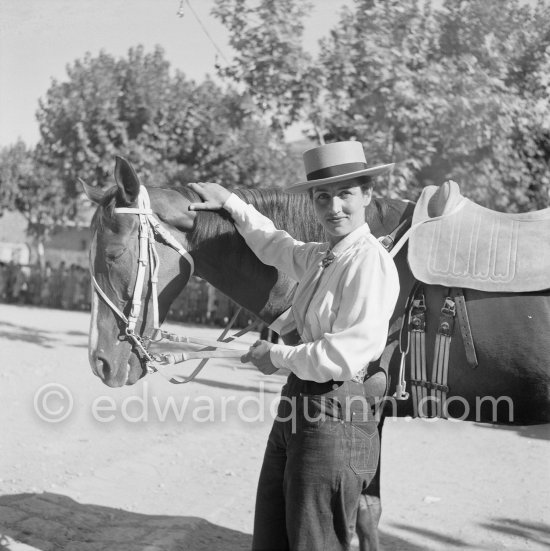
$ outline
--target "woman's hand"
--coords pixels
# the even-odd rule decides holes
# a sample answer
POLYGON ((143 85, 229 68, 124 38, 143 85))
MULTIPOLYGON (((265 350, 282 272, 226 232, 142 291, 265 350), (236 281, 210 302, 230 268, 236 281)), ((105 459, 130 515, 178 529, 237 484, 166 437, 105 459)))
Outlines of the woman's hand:
POLYGON ((253 344, 245 355, 241 357, 241 363, 252 362, 263 374, 270 375, 279 370, 272 363, 270 357, 270 350, 273 344, 263 340, 258 340, 253 344))
POLYGON ((215 183, 189 183, 188 186, 200 196, 203 202, 199 203, 191 203, 187 209, 193 211, 206 210, 217 210, 221 209, 231 194, 227 189, 220 185, 215 183))

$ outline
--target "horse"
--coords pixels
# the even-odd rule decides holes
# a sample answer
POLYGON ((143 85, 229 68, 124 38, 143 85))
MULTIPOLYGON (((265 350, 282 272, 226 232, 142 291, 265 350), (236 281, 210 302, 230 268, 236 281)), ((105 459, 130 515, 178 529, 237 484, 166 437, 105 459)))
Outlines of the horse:
MULTIPOLYGON (((464 291, 479 365, 474 370, 469 366, 464 343, 460 334, 453 339, 449 351, 447 416, 471 421, 502 424, 537 424, 550 422, 549 370, 546 363, 550 353, 550 290, 522 293, 493 293, 469 289, 464 291), (537 319, 537 324, 524 324, 528 317, 537 319)), ((127 161, 117 156, 114 174, 116 185, 104 193, 84 184, 85 194, 98 205, 91 224, 90 267, 96 286, 92 301, 89 346, 89 358, 92 370, 108 386, 132 385, 147 374, 147 343, 154 326, 151 313, 154 292, 147 275, 139 297, 142 305, 134 330, 129 334, 124 322, 131 312, 132 294, 138 278, 139 236, 139 217, 135 214, 142 187, 135 171, 127 161), (124 317, 113 313, 113 304, 124 317)), ((271 323, 289 307, 296 283, 272 267, 262 264, 247 246, 224 212, 196 212, 188 210, 189 204, 199 199, 188 187, 179 190, 147 187, 151 212, 179 243, 180 250, 161 239, 158 244, 158 313, 160 321, 164 319, 172 302, 185 286, 193 271, 266 323, 271 323)), ((387 396, 399 398, 383 404, 380 432, 384 416, 413 416, 415 412, 411 395, 397 393, 403 372, 398 346, 403 336, 403 321, 415 282, 407 261, 407 245, 394 258, 400 277, 400 294, 390 325, 385 369, 388 377, 387 396)), ((303 241, 324 241, 322 229, 315 219, 310 199, 304 195, 290 195, 278 190, 237 190, 236 193, 296 238, 303 241)), ((415 204, 403 200, 375 198, 366 209, 366 220, 375 236, 382 237, 399 227, 410 217, 415 204)), ((380 468, 358 510, 357 528, 362 550, 378 549, 377 526, 380 515, 380 468)), ((445 287, 427 284, 424 288, 426 304, 441 304, 448 292, 445 287)), ((428 308, 426 342, 433 342, 440 311, 428 308)))

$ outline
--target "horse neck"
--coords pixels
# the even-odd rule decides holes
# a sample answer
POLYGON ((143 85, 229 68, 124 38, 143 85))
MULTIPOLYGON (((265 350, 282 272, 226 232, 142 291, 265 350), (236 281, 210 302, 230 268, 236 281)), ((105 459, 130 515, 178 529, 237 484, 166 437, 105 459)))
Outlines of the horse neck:
MULTIPOLYGON (((290 305, 296 283, 274 268, 261 263, 248 247, 224 212, 206 212, 188 213, 188 204, 199 200, 187 189, 176 197, 168 189, 163 192, 156 191, 156 211, 165 222, 184 231, 186 245, 195 262, 195 273, 207 281, 241 306, 268 322, 272 321, 290 305)), ((309 241, 320 239, 320 227, 316 221, 308 198, 290 196, 282 192, 252 190, 236 192, 277 224, 298 239, 309 241)))
POLYGON ((271 322, 290 305, 295 284, 274 268, 263 264, 255 257, 241 239, 230 239, 221 243, 217 240, 206 240, 193 246, 192 253, 195 260, 196 273, 239 305, 245 308, 267 322, 271 322))

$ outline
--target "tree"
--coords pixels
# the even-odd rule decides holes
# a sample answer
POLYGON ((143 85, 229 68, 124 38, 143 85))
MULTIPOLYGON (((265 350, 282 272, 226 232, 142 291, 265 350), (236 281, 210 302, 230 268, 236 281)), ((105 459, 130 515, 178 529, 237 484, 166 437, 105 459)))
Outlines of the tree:
POLYGON ((148 54, 139 46, 130 50, 127 58, 116 59, 105 52, 96 57, 89 55, 67 67, 68 80, 61 82, 54 81, 40 105, 38 114, 41 136, 37 149, 38 158, 46 165, 57 171, 64 183, 66 197, 75 198, 80 190, 75 186, 78 177, 95 181, 102 187, 110 183, 115 154, 127 156, 136 166, 145 183, 156 185, 175 185, 179 182, 214 179, 235 186, 282 185, 294 175, 292 162, 283 162, 289 157, 285 143, 268 134, 268 129, 247 98, 231 89, 223 89, 209 79, 199 84, 187 79, 180 71, 173 74, 160 46, 148 54))
POLYGON ((293 0, 262 0, 257 3, 251 3, 246 0, 217 0, 213 13, 230 31, 229 43, 236 52, 234 63, 226 67, 219 67, 220 75, 244 86, 257 106, 270 117, 272 128, 282 135, 285 129, 294 122, 303 121, 305 114, 320 141, 324 140, 321 112, 318 101, 322 85, 322 74, 302 45, 305 17, 312 6, 311 2, 297 2, 293 0))
POLYGON ((313 60, 298 47, 301 34, 297 32, 290 63, 260 56, 271 37, 284 38, 291 19, 302 17, 298 0, 285 1, 286 18, 268 17, 265 27, 254 26, 234 13, 238 10, 267 17, 269 1, 217 0, 217 12, 232 34, 231 45, 238 51, 233 66, 222 73, 245 85, 257 102, 271 91, 261 83, 277 74, 272 96, 291 97, 291 108, 272 99, 263 103, 267 113, 288 122, 300 117, 321 135, 318 142, 357 138, 364 143, 370 161, 397 162, 397 167, 384 193, 415 199, 423 186, 452 178, 459 181, 466 195, 488 206, 504 210, 527 210, 549 206, 550 166, 548 73, 550 49, 550 5, 542 0, 533 8, 518 0, 445 0, 442 5, 429 0, 356 0, 352 9, 345 9, 329 35, 322 40, 320 54, 313 60), (315 86, 302 74, 314 75, 315 86))
POLYGON ((0 151, 0 209, 5 210, 16 210, 24 215, 28 223, 27 231, 38 246, 39 257, 43 249, 41 246, 47 238, 54 227, 74 218, 74 213, 71 208, 71 204, 64 201, 64 194, 63 183, 54 171, 40 163, 36 158, 34 150, 28 148, 21 140, 12 146, 4 148, 0 151))

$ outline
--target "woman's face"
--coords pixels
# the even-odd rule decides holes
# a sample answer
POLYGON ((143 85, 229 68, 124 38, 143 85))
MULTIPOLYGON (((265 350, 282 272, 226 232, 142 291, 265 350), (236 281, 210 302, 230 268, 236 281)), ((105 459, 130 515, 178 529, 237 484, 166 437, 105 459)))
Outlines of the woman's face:
POLYGON ((329 236, 329 241, 332 246, 366 222, 364 208, 370 203, 372 194, 370 189, 365 191, 358 185, 351 182, 341 182, 336 184, 314 187, 312 193, 312 198, 317 217, 329 236))

